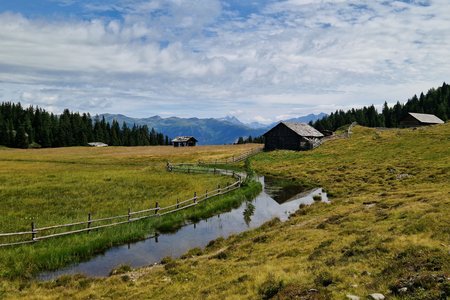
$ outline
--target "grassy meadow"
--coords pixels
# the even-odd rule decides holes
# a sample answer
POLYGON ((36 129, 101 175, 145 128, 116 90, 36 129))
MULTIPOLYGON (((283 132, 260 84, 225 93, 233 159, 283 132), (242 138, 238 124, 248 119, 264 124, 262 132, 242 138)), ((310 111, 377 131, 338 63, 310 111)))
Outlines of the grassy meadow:
POLYGON ((308 207, 302 207, 284 224, 275 219, 255 230, 213 241, 204 249, 193 249, 180 259, 164 259, 160 265, 128 271, 103 279, 86 278, 82 276, 64 277, 50 282, 12 281, 4 282, 0 289, 7 298, 55 299, 59 298, 92 299, 115 298, 158 299, 346 299, 347 294, 356 295, 365 300, 370 293, 382 293, 389 299, 447 299, 450 293, 450 123, 426 128, 382 130, 354 127, 352 138, 331 140, 314 150, 306 152, 277 151, 258 154, 252 160, 252 167, 259 173, 320 186, 325 188, 332 203, 316 203, 308 207))
POLYGON ((0 202, 2 209, 0 217, 0 232, 30 230, 30 221, 35 221, 39 227, 85 220, 90 211, 95 218, 125 214, 129 208, 135 211, 153 207, 157 201, 161 207, 176 203, 177 198, 184 200, 192 197, 194 191, 203 193, 207 189, 211 190, 230 181, 228 177, 197 174, 190 176, 183 174, 166 172, 166 161, 177 162, 194 162, 200 159, 215 159, 249 150, 249 146, 178 148, 162 147, 118 147, 94 148, 80 147, 32 150, 0 149, 0 202))
MULTIPOLYGON (((22 150, 4 148, 0 149, 0 232, 29 231, 32 220, 39 227, 87 220, 89 211, 93 218, 99 218, 126 214, 129 207, 133 211, 154 207, 157 201, 161 207, 174 204, 177 199, 183 200, 192 198, 194 190, 200 193, 231 183, 233 180, 227 176, 196 174, 189 175, 166 171, 166 162, 194 162, 200 159, 220 159, 244 152, 256 146, 245 145, 241 146, 199 147, 192 148, 154 147, 115 147, 99 148, 77 147, 52 149, 22 150)), ((190 212, 183 212, 157 220, 145 221, 84 234, 49 240, 26 246, 0 248, 0 277, 9 278, 27 278, 39 271, 61 267, 70 263, 85 259, 114 245, 133 240, 141 239, 152 232, 155 227, 165 229, 178 226, 187 219, 197 219, 204 214, 210 214, 215 208, 224 209, 219 204, 209 205, 190 212)), ((254 194, 258 187, 252 186, 246 193, 254 194)), ((12 238, 1 238, 0 243, 14 241, 12 238)))

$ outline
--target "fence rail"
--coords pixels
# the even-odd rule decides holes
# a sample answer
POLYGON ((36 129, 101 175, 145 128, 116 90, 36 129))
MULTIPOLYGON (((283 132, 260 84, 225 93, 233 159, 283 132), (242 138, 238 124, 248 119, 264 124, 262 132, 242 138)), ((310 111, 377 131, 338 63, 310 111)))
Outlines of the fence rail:
MULTIPOLYGON (((87 220, 77 222, 47 226, 38 228, 34 222, 31 223, 30 231, 15 232, 7 233, 0 233, 0 239, 15 237, 19 239, 2 243, 0 243, 0 247, 13 246, 34 243, 42 240, 90 231, 119 225, 133 222, 149 218, 159 217, 192 207, 211 198, 231 192, 239 188, 246 177, 246 174, 224 169, 214 168, 209 168, 201 164, 173 164, 167 163, 167 170, 171 171, 191 173, 210 173, 230 176, 236 181, 222 188, 219 184, 216 190, 207 191, 201 195, 194 192, 193 197, 182 201, 177 200, 176 204, 163 207, 159 206, 158 202, 155 203, 155 207, 137 211, 132 211, 128 209, 127 213, 122 215, 93 219, 90 213, 87 216, 87 220), (59 230, 68 228, 73 230, 61 231, 59 230), (100 223, 94 226, 92 225, 100 223)), ((247 157, 258 152, 250 151, 243 154, 247 157)), ((233 157, 233 163, 242 160, 243 155, 239 155, 238 160, 233 157)))
POLYGON ((222 165, 244 161, 246 159, 263 151, 264 146, 262 144, 261 146, 243 153, 237 156, 233 156, 230 158, 222 160, 198 161, 198 165, 222 165))

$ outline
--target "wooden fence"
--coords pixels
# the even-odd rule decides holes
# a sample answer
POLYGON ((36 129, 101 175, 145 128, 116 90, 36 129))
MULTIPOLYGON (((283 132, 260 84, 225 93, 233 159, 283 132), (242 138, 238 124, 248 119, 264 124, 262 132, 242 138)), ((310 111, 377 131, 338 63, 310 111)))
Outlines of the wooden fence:
POLYGON ((261 146, 243 153, 237 156, 233 156, 230 158, 222 160, 198 161, 198 165, 224 165, 243 161, 246 159, 263 151, 264 146, 262 144, 261 146))
POLYGON ((159 217, 198 205, 198 204, 216 196, 228 193, 239 188, 245 179, 246 175, 242 173, 214 168, 199 167, 197 164, 167 164, 168 171, 174 171, 192 173, 213 173, 219 175, 227 175, 232 177, 236 181, 224 187, 218 186, 217 189, 200 194, 194 193, 192 198, 182 201, 177 200, 176 204, 162 207, 156 202, 153 208, 137 211, 132 211, 130 209, 122 215, 93 219, 89 212, 85 221, 42 227, 37 227, 33 221, 29 231, 6 233, 0 233, 0 239, 9 239, 9 242, 0 243, 0 247, 10 246, 33 243, 43 240, 100 229, 128 223, 150 218, 159 217))

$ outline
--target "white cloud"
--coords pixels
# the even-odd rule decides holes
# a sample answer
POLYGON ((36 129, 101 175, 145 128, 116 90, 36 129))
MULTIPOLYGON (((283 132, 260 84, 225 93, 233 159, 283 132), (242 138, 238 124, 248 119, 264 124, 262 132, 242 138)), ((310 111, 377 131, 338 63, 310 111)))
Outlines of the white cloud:
POLYGON ((160 112, 171 112, 177 115, 222 116, 224 111, 233 112, 244 120, 275 121, 279 115, 303 114, 371 104, 401 100, 448 80, 450 73, 450 16, 446 13, 450 7, 447 1, 439 0, 429 1, 428 7, 419 2, 383 1, 324 1, 292 0, 276 2, 245 18, 226 12, 218 0, 158 0, 154 1, 125 1, 113 4, 99 5, 85 4, 91 12, 115 9, 123 14, 123 19, 94 18, 87 20, 54 21, 43 19, 29 19, 19 14, 0 13, 0 86, 2 97, 40 105, 57 110, 66 107, 80 111, 125 113, 135 116, 146 116, 160 112))
POLYGON ((265 124, 268 124, 272 122, 272 119, 263 117, 264 116, 257 115, 252 118, 253 120, 254 121, 265 124))

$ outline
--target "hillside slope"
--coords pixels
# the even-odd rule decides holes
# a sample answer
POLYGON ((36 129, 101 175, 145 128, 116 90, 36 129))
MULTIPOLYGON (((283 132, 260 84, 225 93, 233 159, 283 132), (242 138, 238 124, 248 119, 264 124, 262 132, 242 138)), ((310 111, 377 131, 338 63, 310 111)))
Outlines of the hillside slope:
POLYGON ((3 287, 4 294, 12 297, 47 298, 70 297, 77 298, 232 299, 270 299, 346 299, 347 294, 357 295, 364 299, 369 294, 378 292, 395 299, 446 299, 450 294, 450 227, 448 222, 450 213, 450 123, 426 128, 380 131, 357 126, 351 139, 332 140, 311 152, 278 151, 260 154, 253 159, 253 166, 259 173, 282 177, 296 181, 305 181, 324 187, 331 197, 331 204, 318 203, 301 209, 284 224, 274 220, 255 230, 213 242, 204 250, 191 251, 184 259, 166 260, 165 264, 137 270, 105 279, 67 278, 47 283, 33 283, 20 291, 20 283, 3 287))

